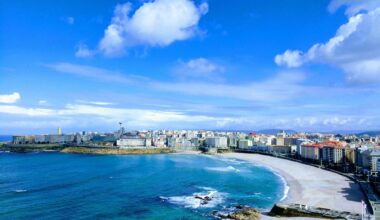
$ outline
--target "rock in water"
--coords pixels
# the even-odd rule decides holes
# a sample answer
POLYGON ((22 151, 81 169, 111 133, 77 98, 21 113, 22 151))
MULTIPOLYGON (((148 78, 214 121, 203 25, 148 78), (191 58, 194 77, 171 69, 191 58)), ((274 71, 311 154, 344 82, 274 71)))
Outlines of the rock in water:
POLYGON ((230 219, 239 220, 258 220, 260 216, 260 212, 257 210, 253 208, 248 207, 244 207, 240 209, 239 209, 232 213, 228 214, 228 218, 230 219))

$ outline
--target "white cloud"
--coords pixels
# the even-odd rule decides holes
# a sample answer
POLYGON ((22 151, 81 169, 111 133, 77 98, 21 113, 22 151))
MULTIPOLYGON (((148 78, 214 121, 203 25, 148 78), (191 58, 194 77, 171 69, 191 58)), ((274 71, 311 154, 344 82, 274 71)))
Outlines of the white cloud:
POLYGON ((128 83, 132 83, 137 79, 141 80, 145 78, 142 77, 133 75, 129 75, 123 74, 118 72, 100 68, 89 66, 83 65, 79 65, 68 63, 54 63, 56 64, 52 64, 46 65, 46 66, 56 71, 69 74, 96 79, 103 81, 109 82, 128 83))
POLYGON ((21 107, 13 105, 0 105, 0 113, 10 114, 17 115, 36 116, 50 116, 54 115, 55 111, 51 109, 43 108, 29 108, 21 107))
POLYGON ((76 53, 75 51, 75 56, 79 58, 86 58, 94 56, 97 53, 94 51, 89 49, 87 45, 83 44, 79 44, 76 53))
POLYGON ((97 101, 90 101, 80 100, 76 100, 77 103, 88 104, 95 105, 106 106, 110 105, 114 105, 116 104, 111 102, 97 101))
POLYGON ((308 62, 322 63, 336 66, 342 69, 346 75, 347 80, 351 82, 380 82, 380 30, 379 26, 380 22, 380 1, 356 1, 352 1, 352 4, 348 3, 350 1, 333 1, 331 6, 332 10, 341 5, 348 5, 346 13, 350 16, 348 22, 340 26, 335 35, 325 43, 319 43, 312 46, 307 52, 303 53, 299 51, 294 51, 288 50, 283 54, 276 56, 275 60, 278 65, 285 65, 289 67, 296 67, 308 62))
POLYGON ((187 62, 179 61, 179 64, 174 68, 174 72, 176 76, 183 77, 188 78, 186 77, 195 78, 206 78, 213 79, 218 78, 219 74, 225 71, 225 67, 222 65, 211 61, 205 58, 197 58, 195 59, 190 60, 187 62))
POLYGON ((8 104, 15 103, 19 100, 20 100, 21 97, 19 93, 17 92, 15 92, 11 94, 6 94, 0 95, 0 103, 4 103, 8 104))
POLYGON ((289 50, 287 50, 283 53, 285 54, 277 55, 275 57, 275 63, 278 65, 285 65, 289 67, 297 67, 301 65, 302 65, 302 52, 297 50, 293 51, 289 50))
MULTIPOLYGON (((211 108, 223 114, 206 114, 181 110, 172 111, 134 108, 118 108, 114 107, 84 104, 68 104, 61 108, 31 108, 13 105, 0 105, 0 117, 7 119, 11 119, 12 124, 3 120, 0 123, 0 127, 11 128, 53 128, 65 126, 70 126, 74 129, 89 128, 97 127, 103 129, 107 128, 116 129, 118 122, 122 121, 131 129, 143 128, 148 129, 162 128, 169 129, 177 129, 204 128, 213 129, 217 128, 222 129, 246 129, 275 128, 288 128, 302 130, 313 130, 327 131, 337 129, 344 129, 348 127, 356 127, 356 129, 369 129, 379 126, 379 115, 375 112, 371 112, 374 114, 359 115, 354 112, 349 113, 345 112, 334 113, 328 112, 315 112, 307 113, 303 111, 290 113, 271 113, 271 108, 277 108, 272 106, 262 111, 246 112, 241 112, 237 114, 224 114, 231 109, 227 109, 211 108)), ((296 109, 301 108, 301 106, 294 106, 296 109)))
POLYGON ((100 42, 99 49, 107 56, 115 56, 123 54, 126 48, 137 46, 157 46, 161 47, 169 45, 176 41, 185 40, 194 36, 199 32, 198 25, 199 21, 202 15, 206 14, 208 10, 208 3, 203 3, 198 7, 191 0, 156 0, 151 2, 146 2, 131 15, 131 3, 117 5, 114 11, 114 16, 110 24, 105 31, 104 36, 100 42))
POLYGON ((367 12, 375 9, 379 7, 380 5, 380 1, 376 0, 332 0, 328 7, 328 8, 330 12, 334 12, 339 8, 343 6, 347 6, 346 10, 345 12, 347 16, 352 16, 363 11, 367 11, 367 12))

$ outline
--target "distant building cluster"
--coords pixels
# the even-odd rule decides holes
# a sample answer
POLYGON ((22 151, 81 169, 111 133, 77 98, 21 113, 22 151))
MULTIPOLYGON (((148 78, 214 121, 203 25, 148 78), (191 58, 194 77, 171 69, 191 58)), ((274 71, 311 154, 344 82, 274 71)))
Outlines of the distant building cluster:
POLYGON ((57 134, 13 136, 13 144, 17 145, 30 144, 54 144, 97 147, 130 148, 143 148, 166 147, 181 150, 202 150, 214 152, 218 151, 229 150, 253 152, 298 158, 303 160, 341 168, 343 170, 361 172, 365 172, 376 176, 380 171, 380 137, 310 133, 296 133, 288 134, 283 131, 273 135, 238 132, 223 132, 200 130, 173 130, 127 131, 122 127, 117 131, 113 133, 80 132, 73 134, 63 134, 59 127, 57 134))

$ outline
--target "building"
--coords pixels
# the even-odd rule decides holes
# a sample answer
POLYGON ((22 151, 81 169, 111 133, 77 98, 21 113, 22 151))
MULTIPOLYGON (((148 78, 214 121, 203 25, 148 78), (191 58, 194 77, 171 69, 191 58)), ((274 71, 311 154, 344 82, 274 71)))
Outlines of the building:
POLYGON ((148 140, 150 140, 150 144, 147 140, 148 139, 138 138, 124 138, 116 141, 116 145, 120 147, 146 147, 148 142, 148 145, 151 146, 151 139, 148 140))
POLYGON ((310 141, 306 139, 297 139, 296 142, 296 154, 298 155, 302 155, 302 144, 306 143, 310 143, 310 141))
POLYGON ((312 160, 320 160, 321 158, 320 152, 321 152, 322 145, 320 144, 302 144, 301 147, 301 154, 300 154, 303 159, 312 160))
POLYGON ((291 148, 290 146, 280 145, 272 145, 268 146, 268 151, 271 153, 276 154, 287 155, 291 153, 291 148))
POLYGON ((35 142, 35 138, 36 137, 32 136, 26 135, 28 136, 13 136, 12 139, 12 143, 15 144, 33 144, 35 142))
POLYGON ((296 145, 297 141, 298 138, 290 137, 285 137, 284 140, 284 145, 287 146, 292 146, 296 145))
POLYGON ((246 139, 242 139, 238 141, 238 148, 241 149, 247 149, 251 148, 253 144, 252 141, 253 140, 246 139))
POLYGON ((376 176, 378 176, 378 174, 380 171, 380 151, 378 150, 374 150, 376 151, 372 151, 371 155, 370 153, 371 161, 371 175, 376 176))
POLYGON ((285 138, 283 137, 276 137, 276 144, 274 145, 278 145, 281 146, 285 145, 285 138))
POLYGON ((238 138, 236 137, 228 137, 228 147, 233 148, 237 148, 238 146, 238 138))
POLYGON ((333 141, 326 141, 321 144, 323 145, 322 152, 322 161, 326 163, 330 163, 337 164, 343 163, 345 159, 345 150, 341 142, 333 141))
POLYGON ((221 148, 226 149, 228 148, 227 137, 209 137, 205 139, 205 143, 207 147, 212 148, 221 148))

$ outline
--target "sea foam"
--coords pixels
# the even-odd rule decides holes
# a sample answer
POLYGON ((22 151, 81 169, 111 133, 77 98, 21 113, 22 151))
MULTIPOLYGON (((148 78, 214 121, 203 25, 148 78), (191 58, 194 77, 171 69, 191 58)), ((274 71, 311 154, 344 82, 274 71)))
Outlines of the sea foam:
POLYGON ((240 172, 240 170, 232 166, 229 166, 225 167, 206 167, 205 169, 207 170, 221 172, 240 172))
POLYGON ((161 199, 170 203, 176 205, 182 206, 186 208, 190 208, 194 209, 201 208, 212 208, 217 206, 218 205, 223 203, 225 198, 226 193, 221 193, 214 189, 209 187, 197 187, 197 188, 206 190, 206 191, 194 193, 191 195, 180 196, 176 196, 168 197, 160 196, 161 199), (211 199, 208 201, 200 198, 204 198, 207 197, 211 199))

